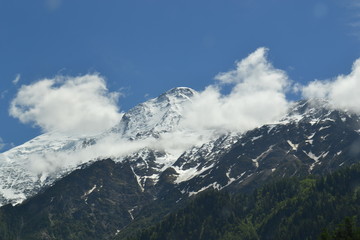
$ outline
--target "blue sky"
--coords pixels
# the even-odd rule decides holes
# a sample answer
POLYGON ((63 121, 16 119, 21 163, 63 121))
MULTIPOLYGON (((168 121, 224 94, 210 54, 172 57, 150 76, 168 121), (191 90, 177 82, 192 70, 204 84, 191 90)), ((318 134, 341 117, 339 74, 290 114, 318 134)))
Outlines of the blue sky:
POLYGON ((119 102, 120 110, 124 111, 173 87, 185 86, 200 90, 213 83, 216 75, 234 68, 235 61, 243 59, 260 47, 270 48, 268 55, 269 60, 276 68, 284 70, 292 81, 305 85, 315 79, 327 79, 350 73, 353 62, 360 57, 360 5, 356 1, 346 0, 328 0, 324 1, 308 0, 184 0, 180 1, 164 0, 110 0, 106 1, 84 0, 0 0, 0 136, 4 151, 11 146, 20 144, 41 133, 41 129, 30 124, 24 124, 14 117, 9 116, 9 105, 22 85, 29 85, 45 78, 52 78, 58 75, 78 76, 90 73, 98 73, 105 79, 109 91, 122 93, 119 102))

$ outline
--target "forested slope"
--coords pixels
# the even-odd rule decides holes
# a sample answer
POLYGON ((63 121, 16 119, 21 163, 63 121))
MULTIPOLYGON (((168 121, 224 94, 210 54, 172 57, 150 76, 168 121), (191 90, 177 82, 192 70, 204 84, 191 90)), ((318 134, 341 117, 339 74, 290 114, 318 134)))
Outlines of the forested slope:
POLYGON ((252 195, 238 194, 233 195, 226 192, 206 191, 195 198, 184 208, 167 216, 163 221, 143 231, 139 235, 128 239, 189 239, 217 239, 228 240, 237 239, 241 240, 256 239, 291 239, 295 240, 318 239, 322 231, 327 228, 331 231, 347 217, 358 217, 360 213, 360 165, 355 165, 350 168, 346 168, 321 178, 310 177, 301 179, 297 178, 290 178, 274 181, 255 191, 252 195))

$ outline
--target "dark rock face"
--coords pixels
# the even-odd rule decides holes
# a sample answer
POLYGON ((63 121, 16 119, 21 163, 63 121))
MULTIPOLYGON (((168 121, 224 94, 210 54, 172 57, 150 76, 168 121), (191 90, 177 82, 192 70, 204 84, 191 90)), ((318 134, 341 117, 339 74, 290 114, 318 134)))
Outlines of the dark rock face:
POLYGON ((112 160, 108 159, 107 160, 99 161, 84 169, 77 170, 57 182, 51 187, 20 205, 13 207, 8 206, 2 209, 8 215, 16 216, 15 226, 11 230, 16 233, 16 239, 107 239, 115 235, 117 231, 123 228, 133 220, 133 214, 140 210, 139 208, 150 200, 153 200, 151 196, 141 190, 131 168, 128 164, 115 164, 112 160))

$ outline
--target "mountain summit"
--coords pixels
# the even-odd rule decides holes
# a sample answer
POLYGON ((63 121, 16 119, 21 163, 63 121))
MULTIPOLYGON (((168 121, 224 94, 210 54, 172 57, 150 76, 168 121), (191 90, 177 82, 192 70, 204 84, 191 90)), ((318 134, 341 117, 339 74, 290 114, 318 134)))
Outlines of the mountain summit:
MULTIPOLYGON (((142 140, 158 138, 160 134, 172 131, 178 125, 182 115, 182 111, 185 105, 190 103, 191 98, 198 93, 191 88, 179 87, 170 90, 162 94, 158 98, 151 99, 134 107, 124 114, 118 125, 106 132, 96 136, 68 136, 58 132, 45 133, 21 145, 0 154, 0 205, 11 203, 15 204, 21 202, 28 197, 32 196, 38 192, 43 188, 50 185, 55 181, 87 163, 100 158, 106 158, 109 154, 115 159, 121 160, 125 155, 121 151, 117 154, 109 153, 102 149, 108 144, 121 149, 127 141, 142 140)), ((137 145, 145 147, 147 143, 140 143, 137 145)), ((139 147, 135 147, 135 152, 137 152, 139 147)), ((165 151, 160 155, 166 156, 165 151)))
POLYGON ((184 105, 190 103, 192 97, 194 97, 197 93, 196 91, 190 88, 182 87, 174 88, 162 94, 158 97, 136 106, 124 114, 119 124, 111 130, 121 135, 132 139, 147 136, 151 136, 158 137, 159 133, 168 132, 174 129, 178 125, 181 118, 184 105))

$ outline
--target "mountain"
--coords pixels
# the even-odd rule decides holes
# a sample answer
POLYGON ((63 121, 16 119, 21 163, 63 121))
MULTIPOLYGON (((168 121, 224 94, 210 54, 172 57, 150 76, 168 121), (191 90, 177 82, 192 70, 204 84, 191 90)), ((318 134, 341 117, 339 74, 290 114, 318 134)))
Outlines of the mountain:
POLYGON ((158 97, 136 106, 124 114, 119 124, 110 131, 130 139, 142 138, 150 136, 157 138, 162 133, 173 131, 178 126, 182 116, 182 112, 185 104, 191 103, 191 98, 198 94, 195 90, 183 87, 178 87, 168 91, 158 97))
POLYGON ((197 170, 189 180, 179 183, 178 187, 181 191, 192 195, 210 187, 217 189, 230 188, 250 191, 272 178, 280 178, 288 176, 305 176, 309 174, 323 174, 331 172, 342 166, 348 166, 360 161, 360 120, 358 115, 342 111, 330 109, 323 101, 317 100, 296 102, 287 116, 277 123, 263 126, 249 131, 234 139, 229 143, 222 140, 232 138, 230 135, 216 139, 213 146, 206 144, 199 148, 195 148, 182 155, 174 165, 174 169, 179 169, 178 172, 189 172, 197 170))
MULTIPOLYGON (((156 148, 148 149, 147 145, 155 145, 161 134, 170 132, 177 127, 182 116, 182 111, 185 106, 197 92, 189 88, 181 87, 172 89, 158 97, 138 105, 124 114, 120 122, 113 129, 95 136, 70 136, 55 132, 47 133, 37 137, 0 155, 0 206, 9 203, 16 204, 37 193, 45 187, 51 186, 56 180, 60 179, 76 169, 99 159, 110 157, 118 162, 138 156, 146 156, 147 160, 142 164, 154 166, 156 172, 175 161, 179 153, 156 148)), ((180 148, 180 154, 184 150, 180 148)), ((151 169, 148 173, 153 172, 151 169)))
MULTIPOLYGON (((33 195, 39 191, 42 187, 51 185, 54 181, 63 175, 66 171, 65 169, 57 168, 53 166, 60 163, 48 161, 46 161, 45 156, 58 153, 59 152, 72 151, 73 149, 81 147, 81 142, 79 137, 75 136, 66 136, 60 133, 53 132, 41 135, 31 140, 4 153, 0 154, 0 204, 3 205, 7 203, 11 203, 16 204, 21 202, 28 197, 33 195), (55 171, 50 174, 47 170, 52 167, 56 168, 55 171), (40 163, 36 162, 39 159, 45 159, 40 163)), ((73 165, 68 167, 72 169, 73 165)))
POLYGON ((65 136, 60 133, 47 133, 0 155, 0 201, 3 206, 0 210, 0 227, 7 230, 9 239, 110 239, 116 235, 123 239, 141 227, 161 220, 166 215, 185 205, 193 197, 206 190, 213 189, 233 193, 251 193, 269 181, 291 177, 305 177, 311 175, 324 175, 359 162, 360 158, 360 120, 359 115, 346 111, 333 109, 326 101, 318 99, 295 102, 284 117, 278 122, 264 125, 246 132, 231 132, 221 135, 201 135, 202 133, 184 128, 181 124, 185 108, 191 104, 192 98, 198 94, 190 88, 175 88, 128 111, 114 128, 95 136, 65 136), (58 226, 66 226, 66 231, 62 230, 58 226))

